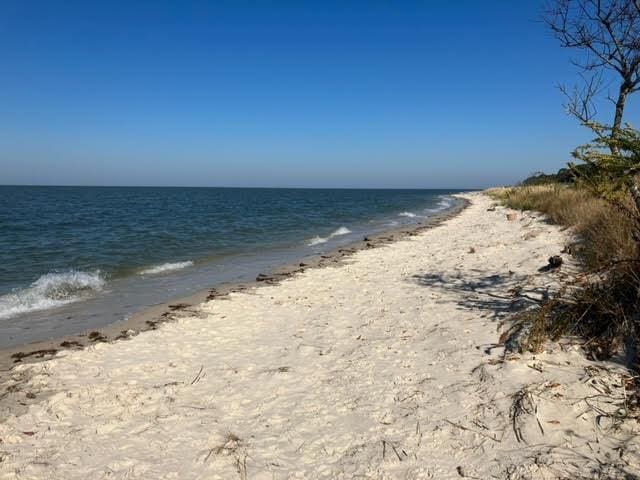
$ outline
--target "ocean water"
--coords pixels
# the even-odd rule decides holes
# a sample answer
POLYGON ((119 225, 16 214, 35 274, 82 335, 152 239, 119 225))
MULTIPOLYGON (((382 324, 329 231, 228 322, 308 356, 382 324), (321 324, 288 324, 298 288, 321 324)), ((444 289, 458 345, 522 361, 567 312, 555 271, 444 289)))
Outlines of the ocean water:
POLYGON ((452 190, 254 189, 232 188, 47 187, 0 186, 0 348, 74 333, 123 320, 137 310, 228 281, 246 281, 276 266, 359 240, 365 235, 419 222, 456 204, 452 190))

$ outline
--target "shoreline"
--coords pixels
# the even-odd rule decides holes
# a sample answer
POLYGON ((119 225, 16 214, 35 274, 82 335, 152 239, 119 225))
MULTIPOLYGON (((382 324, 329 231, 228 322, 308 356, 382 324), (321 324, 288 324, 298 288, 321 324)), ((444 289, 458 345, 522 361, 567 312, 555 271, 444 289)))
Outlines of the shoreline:
POLYGON ((481 193, 463 195, 471 202, 460 214, 379 249, 365 248, 326 260, 328 268, 310 268, 301 273, 262 281, 267 285, 230 293, 225 301, 205 302, 192 310, 185 307, 177 318, 157 329, 121 342, 98 343, 80 351, 65 351, 48 361, 18 365, 1 384, 0 399, 0 478, 81 480, 87 478, 157 479, 236 478, 373 478, 543 480, 551 478, 635 478, 640 472, 640 426, 634 416, 625 413, 627 384, 634 377, 616 360, 590 361, 574 338, 546 343, 542 352, 512 351, 497 338, 514 316, 552 294, 581 269, 561 251, 571 234, 538 214, 507 209, 481 193), (550 255, 561 254, 565 260, 560 270, 542 269, 550 255))
POLYGON ((61 336, 0 349, 0 382, 9 375, 15 365, 41 362, 52 358, 62 350, 81 350, 96 343, 126 340, 141 333, 159 328, 164 323, 174 321, 185 313, 192 313, 192 309, 208 301, 225 298, 231 293, 236 293, 268 285, 276 285, 281 281, 309 269, 319 268, 339 264, 358 251, 383 246, 432 228, 457 215, 469 206, 470 201, 457 194, 452 194, 460 203, 433 215, 414 225, 394 228, 370 235, 346 245, 338 247, 327 252, 306 257, 278 266, 268 273, 260 273, 254 281, 240 282, 224 282, 182 297, 171 298, 159 304, 145 307, 131 315, 128 319, 115 322, 100 328, 88 329, 75 334, 61 336))

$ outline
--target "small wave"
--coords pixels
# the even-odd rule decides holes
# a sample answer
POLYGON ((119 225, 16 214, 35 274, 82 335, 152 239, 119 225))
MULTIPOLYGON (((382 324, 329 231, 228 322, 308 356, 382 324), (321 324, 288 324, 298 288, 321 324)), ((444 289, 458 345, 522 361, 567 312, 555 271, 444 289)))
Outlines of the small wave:
POLYGON ((441 197, 442 199, 437 203, 435 208, 431 208, 425 209, 425 212, 430 213, 440 212, 441 211, 451 207, 453 203, 452 204, 452 199, 449 197, 441 197))
POLYGON ((317 236, 313 238, 308 242, 308 246, 313 246, 325 243, 328 241, 328 238, 325 238, 317 236))
POLYGON ((347 227, 342 226, 330 234, 330 238, 332 238, 336 236, 346 235, 352 233, 347 227))
POLYGON ((417 216, 416 214, 411 212, 405 212, 407 211, 397 214, 400 216, 405 217, 414 218, 417 216))
POLYGON ((158 274, 170 271, 177 270, 193 266, 193 261, 183 261, 185 262, 166 263, 154 266, 144 269, 139 272, 142 275, 151 275, 158 274))
POLYGON ((49 273, 41 276, 27 288, 16 291, 12 293, 0 296, 0 318, 8 318, 23 313, 53 308, 85 298, 102 290, 105 282, 99 271, 92 273, 72 270, 64 273, 49 273))
POLYGON ((332 238, 338 236, 347 235, 353 232, 346 227, 342 226, 334 231, 327 237, 323 237, 317 236, 311 239, 307 244, 309 246, 313 246, 322 244, 328 242, 332 238))

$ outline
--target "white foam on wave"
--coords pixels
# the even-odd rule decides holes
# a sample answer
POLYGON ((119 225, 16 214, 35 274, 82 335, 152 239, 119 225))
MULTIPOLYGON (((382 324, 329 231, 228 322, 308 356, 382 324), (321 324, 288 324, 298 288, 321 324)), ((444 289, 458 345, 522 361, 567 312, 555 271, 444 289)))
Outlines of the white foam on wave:
POLYGON ((193 261, 184 261, 182 262, 166 263, 154 266, 144 269, 139 272, 142 275, 152 275, 181 269, 193 266, 193 261))
POLYGON ((311 239, 307 244, 309 246, 313 246, 322 244, 328 242, 332 238, 338 236, 347 235, 353 232, 346 227, 342 226, 336 230, 331 233, 328 237, 323 237, 317 236, 311 239))
POLYGON ((347 227, 342 226, 330 234, 330 238, 332 238, 336 236, 346 235, 352 233, 347 227))
POLYGON ((414 213, 405 211, 398 214, 399 216, 411 218, 415 218, 417 215, 414 213))
POLYGON ((425 209, 425 212, 432 213, 441 211, 451 207, 452 205, 452 201, 451 197, 441 197, 441 200, 437 203, 435 208, 433 208, 425 209))
POLYGON ((317 236, 313 238, 308 242, 308 246, 313 246, 325 243, 328 241, 328 238, 325 238, 317 236))
POLYGON ((49 273, 41 276, 27 288, 22 289, 0 296, 0 319, 8 318, 25 313, 53 308, 89 297, 103 289, 105 282, 99 271, 93 272, 71 271, 49 273))

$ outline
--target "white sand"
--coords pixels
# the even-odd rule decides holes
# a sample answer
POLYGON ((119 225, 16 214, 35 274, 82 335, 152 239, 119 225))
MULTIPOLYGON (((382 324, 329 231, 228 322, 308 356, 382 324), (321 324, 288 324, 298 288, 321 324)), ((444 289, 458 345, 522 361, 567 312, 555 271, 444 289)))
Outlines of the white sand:
POLYGON ((499 320, 527 298, 513 299, 507 290, 521 284, 526 295, 538 296, 559 274, 537 272, 551 254, 559 254, 567 234, 528 215, 508 222, 503 208, 488 212, 491 200, 481 195, 470 195, 473 205, 445 224, 385 247, 357 252, 345 265, 309 270, 274 286, 263 287, 204 304, 198 312, 127 341, 97 345, 83 351, 63 352, 51 361, 17 367, 10 383, 41 400, 19 415, 8 414, 0 425, 0 479, 173 479, 395 478, 475 479, 622 478, 622 473, 640 473, 638 427, 635 421, 615 421, 601 411, 616 413, 624 404, 623 369, 612 362, 591 362, 566 342, 541 355, 524 354, 501 363, 502 347, 485 354, 485 348, 497 341, 499 320), (591 471, 596 467, 609 473, 599 478, 591 471), (518 442, 513 426, 523 434, 518 442))

